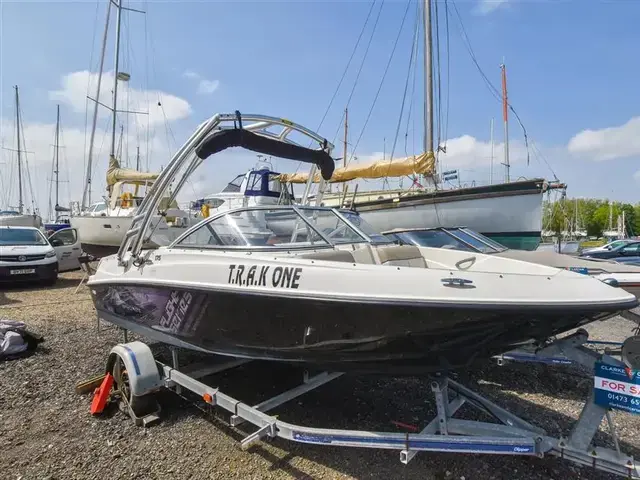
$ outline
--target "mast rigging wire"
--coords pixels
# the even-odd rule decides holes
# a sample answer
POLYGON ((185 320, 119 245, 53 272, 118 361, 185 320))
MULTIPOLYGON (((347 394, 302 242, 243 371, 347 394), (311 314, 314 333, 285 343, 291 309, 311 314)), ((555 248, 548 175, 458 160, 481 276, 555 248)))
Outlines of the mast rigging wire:
POLYGON ((370 118, 377 101, 395 53, 403 28, 411 4, 411 0, 408 0, 398 32, 393 47, 379 85, 371 107, 368 113, 363 126, 356 142, 355 143, 351 157, 353 159, 360 141, 365 131, 370 118))

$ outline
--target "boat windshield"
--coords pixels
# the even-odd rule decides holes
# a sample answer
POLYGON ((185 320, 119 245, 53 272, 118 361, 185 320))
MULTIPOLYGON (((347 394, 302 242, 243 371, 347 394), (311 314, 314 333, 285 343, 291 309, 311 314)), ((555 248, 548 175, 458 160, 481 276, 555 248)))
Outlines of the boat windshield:
POLYGON ((403 243, 426 247, 437 248, 444 248, 474 252, 477 251, 463 242, 444 229, 430 229, 426 230, 416 230, 401 232, 397 232, 388 234, 398 239, 403 243))
POLYGON ((221 191, 223 192, 240 192, 241 186, 245 176, 244 174, 240 174, 242 175, 238 175, 235 179, 228 183, 226 187, 221 191))
POLYGON ((229 211, 210 220, 205 220, 176 240, 170 247, 205 248, 235 247, 240 248, 310 248, 327 247, 337 244, 369 242, 368 238, 357 231, 358 226, 352 226, 333 209, 305 207, 292 208, 278 207, 273 209, 265 208, 252 208, 229 211))
MULTIPOLYGON (((463 232, 468 235, 473 237, 487 246, 491 248, 497 252, 501 252, 509 249, 503 245, 480 233, 470 229, 466 228, 460 228, 455 231, 463 232)), ((494 252, 489 251, 488 251, 482 253, 492 253, 494 252)))
POLYGON ((0 246, 46 245, 49 243, 44 236, 36 229, 10 228, 2 228, 0 231, 0 246))

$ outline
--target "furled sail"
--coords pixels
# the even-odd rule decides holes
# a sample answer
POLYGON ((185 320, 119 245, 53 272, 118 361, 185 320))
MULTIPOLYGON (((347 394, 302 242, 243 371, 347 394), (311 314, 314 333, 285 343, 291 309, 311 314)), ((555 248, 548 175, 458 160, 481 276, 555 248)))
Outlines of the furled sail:
MULTIPOLYGON (((433 175, 435 171, 435 158, 433 152, 427 152, 417 156, 413 156, 390 161, 384 160, 366 164, 353 164, 346 167, 338 168, 334 171, 329 181, 332 183, 345 182, 358 179, 373 179, 389 177, 400 177, 410 175, 433 175)), ((279 174, 279 180, 284 183, 306 183, 308 179, 308 173, 294 173, 292 174, 279 174)), ((316 174, 313 180, 316 184, 320 179, 320 175, 316 174)))
POLYGON ((120 168, 120 165, 118 161, 114 156, 110 156, 109 165, 106 175, 107 181, 107 185, 110 187, 118 182, 124 182, 132 184, 140 184, 151 183, 157 179, 159 175, 158 173, 141 172, 134 169, 130 169, 120 168))

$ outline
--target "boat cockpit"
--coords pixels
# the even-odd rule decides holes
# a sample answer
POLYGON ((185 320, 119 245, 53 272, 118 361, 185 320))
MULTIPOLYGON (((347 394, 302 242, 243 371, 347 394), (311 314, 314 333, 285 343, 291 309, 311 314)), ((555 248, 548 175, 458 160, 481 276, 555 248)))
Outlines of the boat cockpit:
POLYGON ((208 218, 190 229, 172 243, 169 248, 203 249, 265 252, 328 261, 420 267, 425 268, 427 264, 419 248, 412 246, 399 246, 377 232, 355 212, 324 207, 286 206, 237 208, 208 218))

